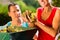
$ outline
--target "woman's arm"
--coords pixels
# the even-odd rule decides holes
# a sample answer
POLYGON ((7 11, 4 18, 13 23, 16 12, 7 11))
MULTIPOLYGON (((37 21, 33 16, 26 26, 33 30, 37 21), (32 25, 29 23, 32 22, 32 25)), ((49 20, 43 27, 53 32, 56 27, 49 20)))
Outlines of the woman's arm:
POLYGON ((44 25, 39 21, 35 22, 35 26, 36 25, 47 33, 54 37, 56 36, 54 35, 56 35, 59 23, 59 12, 60 10, 57 10, 52 23, 52 27, 47 27, 49 26, 44 25))

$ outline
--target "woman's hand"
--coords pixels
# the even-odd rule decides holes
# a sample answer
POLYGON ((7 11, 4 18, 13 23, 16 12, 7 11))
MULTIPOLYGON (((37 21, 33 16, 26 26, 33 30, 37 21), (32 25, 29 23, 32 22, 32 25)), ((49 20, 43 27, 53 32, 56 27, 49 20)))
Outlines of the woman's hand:
POLYGON ((37 40, 38 36, 37 38, 37 35, 34 35, 33 40, 37 40))
POLYGON ((37 20, 36 19, 35 25, 38 25, 36 26, 40 25, 44 25, 44 24, 37 20))

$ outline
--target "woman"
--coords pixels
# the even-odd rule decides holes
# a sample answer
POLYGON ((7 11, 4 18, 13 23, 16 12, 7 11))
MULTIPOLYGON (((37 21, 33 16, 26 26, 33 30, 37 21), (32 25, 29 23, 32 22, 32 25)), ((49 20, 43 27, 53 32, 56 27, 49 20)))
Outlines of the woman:
POLYGON ((7 27, 8 28, 15 27, 13 26, 22 27, 20 26, 25 27, 27 27, 25 28, 29 27, 33 26, 33 24, 29 22, 29 24, 27 20, 27 19, 22 16, 21 11, 18 5, 13 3, 12 3, 8 5, 8 12, 9 18, 10 16, 12 20, 10 21, 5 25, 0 27, 0 31, 1 30, 0 32, 4 32, 3 30, 8 31, 7 30, 7 27), (31 25, 32 26, 30 26, 30 25, 31 25), (12 27, 10 27, 10 26, 11 26, 12 27), (5 29, 6 29, 6 30, 5 30, 5 29))
POLYGON ((39 26, 38 27, 39 32, 37 40, 54 40, 58 29, 59 23, 59 13, 60 9, 56 7, 52 7, 49 2, 49 0, 38 0, 38 1, 41 6, 41 7, 37 9, 37 19, 38 19, 36 23, 35 21, 35 25, 39 26))

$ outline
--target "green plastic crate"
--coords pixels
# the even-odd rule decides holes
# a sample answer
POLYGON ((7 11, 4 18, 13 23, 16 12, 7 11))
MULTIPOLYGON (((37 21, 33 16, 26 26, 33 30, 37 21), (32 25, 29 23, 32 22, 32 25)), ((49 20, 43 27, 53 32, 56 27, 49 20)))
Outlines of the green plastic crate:
POLYGON ((19 32, 7 33, 0 33, 0 40, 34 40, 32 38, 36 32, 38 30, 34 28, 20 28, 24 30, 24 31, 19 32))
POLYGON ((9 33, 0 33, 0 40, 10 40, 10 36, 9 33))

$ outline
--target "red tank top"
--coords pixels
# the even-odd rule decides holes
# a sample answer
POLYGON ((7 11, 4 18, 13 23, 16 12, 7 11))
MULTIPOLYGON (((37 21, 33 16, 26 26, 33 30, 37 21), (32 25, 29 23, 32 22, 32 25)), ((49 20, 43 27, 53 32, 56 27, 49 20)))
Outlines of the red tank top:
MULTIPOLYGON (((53 7, 55 8, 52 8, 52 11, 49 17, 49 18, 44 21, 41 17, 41 16, 43 9, 44 8, 38 8, 37 13, 37 17, 38 21, 39 21, 46 25, 50 27, 52 27, 52 22, 57 8, 53 7)), ((47 33, 45 32, 41 29, 39 29, 38 40, 54 40, 54 37, 53 37, 47 33)))

